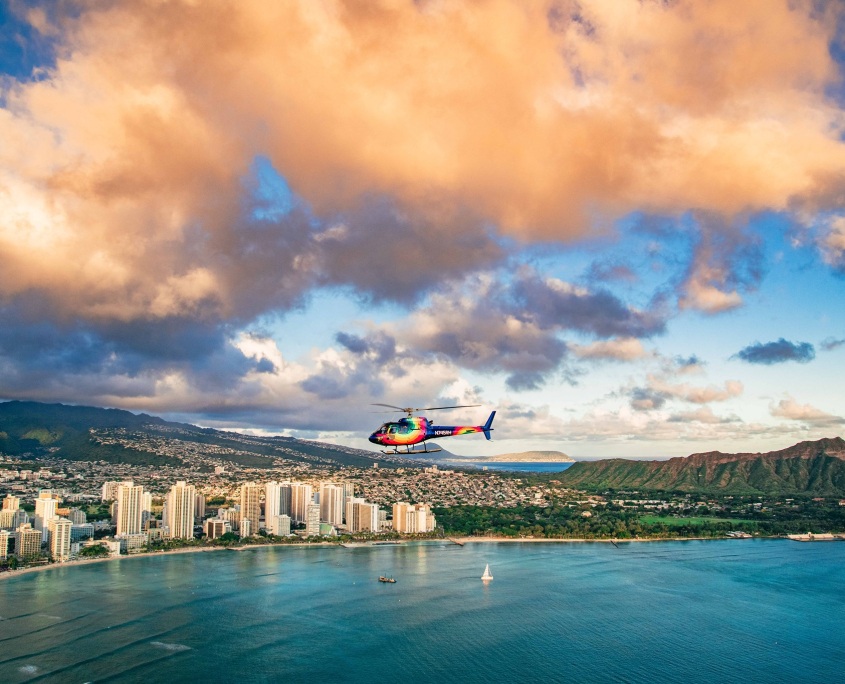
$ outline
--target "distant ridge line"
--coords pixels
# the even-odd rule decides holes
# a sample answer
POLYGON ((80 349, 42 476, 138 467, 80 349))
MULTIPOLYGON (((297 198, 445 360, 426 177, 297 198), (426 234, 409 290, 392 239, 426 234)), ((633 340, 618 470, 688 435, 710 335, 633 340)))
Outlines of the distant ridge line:
POLYGON ((728 454, 720 452, 697 453, 686 457, 677 457, 664 461, 636 461, 625 459, 611 459, 588 462, 576 462, 558 478, 569 486, 589 488, 636 488, 658 490, 699 491, 723 491, 741 493, 785 493, 839 496, 845 496, 845 441, 840 436, 812 441, 806 441, 773 452, 728 454))

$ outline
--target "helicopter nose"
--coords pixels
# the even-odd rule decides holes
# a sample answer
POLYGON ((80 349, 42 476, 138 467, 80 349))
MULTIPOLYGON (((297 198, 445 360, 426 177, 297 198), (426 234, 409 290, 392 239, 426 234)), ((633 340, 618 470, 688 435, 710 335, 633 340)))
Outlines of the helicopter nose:
POLYGON ((368 441, 372 443, 377 444, 379 443, 378 434, 379 433, 372 433, 368 439, 368 441))

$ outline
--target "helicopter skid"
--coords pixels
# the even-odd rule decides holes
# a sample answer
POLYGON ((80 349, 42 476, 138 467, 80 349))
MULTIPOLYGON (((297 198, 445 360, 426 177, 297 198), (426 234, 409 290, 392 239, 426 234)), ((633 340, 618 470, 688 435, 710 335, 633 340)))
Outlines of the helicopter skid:
POLYGON ((431 453, 436 453, 443 450, 439 447, 431 447, 426 446, 422 449, 414 449, 411 447, 406 447, 403 449, 399 447, 389 448, 381 452, 387 455, 413 455, 431 453))

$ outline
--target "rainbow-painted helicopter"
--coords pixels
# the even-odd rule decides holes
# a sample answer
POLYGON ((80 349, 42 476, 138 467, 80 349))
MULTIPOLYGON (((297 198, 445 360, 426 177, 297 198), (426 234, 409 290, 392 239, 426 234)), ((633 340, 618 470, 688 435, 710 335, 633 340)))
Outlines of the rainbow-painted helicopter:
POLYGON ((446 437, 483 432, 487 440, 491 439, 492 424, 496 411, 492 412, 484 425, 472 426, 444 426, 434 425, 426 417, 412 415, 419 411, 425 411, 475 407, 480 405, 470 405, 420 408, 406 408, 383 404, 373 404, 373 406, 380 406, 407 413, 406 417, 394 422, 385 423, 368 437, 370 442, 388 448, 382 453, 389 454, 435 453, 442 450, 438 447, 430 448, 424 443, 429 439, 446 437), (424 448, 420 450, 412 448, 421 442, 424 448))

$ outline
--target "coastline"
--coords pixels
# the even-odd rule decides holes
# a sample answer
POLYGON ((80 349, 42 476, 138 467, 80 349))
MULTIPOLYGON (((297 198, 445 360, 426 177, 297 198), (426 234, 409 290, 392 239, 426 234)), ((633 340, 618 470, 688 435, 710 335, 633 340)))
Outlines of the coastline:
MULTIPOLYGON (((333 547, 344 548, 340 542, 306 542, 297 544, 277 543, 246 545, 235 547, 216 546, 184 548, 162 551, 88 559, 76 559, 58 563, 50 563, 0 572, 0 581, 14 577, 55 569, 81 566, 90 564, 178 554, 230 551, 240 552, 271 547, 284 547, 300 549, 333 547)), ((448 537, 444 539, 411 539, 393 540, 392 544, 399 545, 423 541, 441 541, 462 546, 469 543, 577 543, 609 543, 615 545, 623 543, 704 541, 719 541, 733 538, 695 537, 612 539, 561 538, 526 538, 480 537, 448 537)), ((385 545, 375 542, 362 542, 354 548, 379 548, 385 545)), ((754 539, 777 539, 782 537, 772 536, 761 536, 754 539)))

